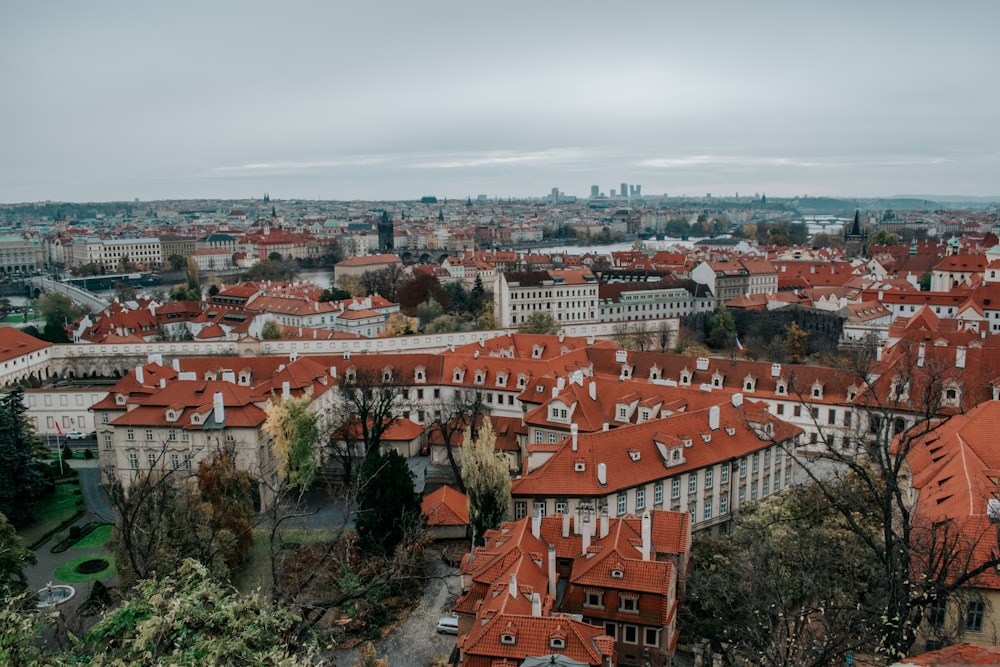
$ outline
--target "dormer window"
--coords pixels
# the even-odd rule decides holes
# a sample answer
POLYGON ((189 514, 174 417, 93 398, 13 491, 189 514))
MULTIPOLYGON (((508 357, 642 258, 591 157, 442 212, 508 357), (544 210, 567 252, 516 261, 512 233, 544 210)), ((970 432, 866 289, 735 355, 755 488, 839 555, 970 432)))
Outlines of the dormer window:
POLYGON ((712 386, 718 388, 722 387, 724 378, 723 374, 717 372, 717 373, 713 374, 712 379, 712 386))
POLYGON ((516 637, 514 634, 502 633, 500 636, 500 643, 504 645, 516 645, 516 637))
POLYGON ((506 373, 498 373, 496 379, 496 385, 499 387, 505 387, 507 383, 507 379, 508 377, 506 373))
POLYGON ((582 458, 577 458, 574 463, 574 472, 584 472, 586 469, 585 460, 582 458))
POLYGON ((776 384, 776 388, 775 390, 776 394, 781 395, 786 395, 787 391, 787 386, 784 381, 780 381, 776 384))
POLYGON ((744 390, 749 392, 755 390, 756 383, 756 379, 751 376, 747 376, 744 380, 743 386, 744 390))
POLYGON ((638 450, 628 449, 628 454, 632 462, 637 462, 641 459, 641 454, 638 450))
POLYGON ((126 401, 126 396, 122 394, 116 394, 116 405, 125 405, 126 401))
POLYGON ((628 366, 623 366, 622 368, 621 377, 625 379, 631 378, 632 372, 632 368, 628 366))
POLYGON ((384 383, 388 383, 392 381, 393 377, 393 367, 385 367, 382 372, 382 380, 384 383))
POLYGON ((823 398, 823 385, 818 382, 812 385, 811 394, 812 398, 821 399, 823 398))
POLYGON ((459 368, 455 368, 453 372, 453 381, 456 383, 461 383, 464 378, 464 370, 459 368))
POLYGON ((544 350, 544 346, 536 344, 532 348, 532 355, 531 355, 533 359, 540 359, 544 350))
POLYGON ((426 373, 425 372, 425 368, 421 367, 417 367, 414 372, 414 381, 421 383, 425 382, 426 373))
POLYGON ((680 385, 690 385, 691 377, 690 373, 686 372, 682 372, 680 375, 680 385))
POLYGON ((526 383, 527 379, 525 375, 519 375, 518 378, 517 382, 517 386, 519 389, 523 389, 526 385, 526 383))
POLYGON ((642 409, 639 413, 639 422, 644 422, 649 420, 650 416, 650 410, 646 409, 642 409))
POLYGON ((565 639, 556 637, 550 638, 549 648, 555 650, 560 650, 565 649, 566 643, 565 639))
POLYGON ((485 380, 485 373, 482 371, 476 371, 474 381, 476 385, 482 385, 485 380))
POLYGON ((616 579, 624 579, 624 574, 623 570, 617 569, 612 569, 610 574, 611 578, 616 579))
POLYGON ((628 406, 620 403, 617 407, 617 420, 622 421, 627 420, 628 416, 628 406))

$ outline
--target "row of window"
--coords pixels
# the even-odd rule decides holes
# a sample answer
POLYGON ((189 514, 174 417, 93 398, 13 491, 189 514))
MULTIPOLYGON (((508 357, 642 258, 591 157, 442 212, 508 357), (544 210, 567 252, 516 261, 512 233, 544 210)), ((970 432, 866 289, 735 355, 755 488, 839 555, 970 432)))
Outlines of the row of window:
MULTIPOLYGON (((175 470, 180 469, 182 465, 185 470, 191 470, 192 466, 192 456, 189 454, 182 454, 170 452, 168 456, 170 468, 175 470)), ((146 455, 146 464, 150 470, 160 467, 160 453, 148 452, 146 455)), ((139 470, 139 459, 138 454, 131 451, 128 455, 129 465, 132 470, 139 470)))

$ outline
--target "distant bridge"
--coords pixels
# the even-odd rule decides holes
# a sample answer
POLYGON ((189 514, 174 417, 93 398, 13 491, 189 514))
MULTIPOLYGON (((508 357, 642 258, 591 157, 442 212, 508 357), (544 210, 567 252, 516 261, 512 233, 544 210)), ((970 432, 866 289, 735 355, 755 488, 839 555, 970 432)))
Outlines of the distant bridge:
POLYGON ((38 297, 42 292, 53 291, 64 293, 75 301, 90 308, 94 312, 102 310, 109 305, 109 301, 98 295, 73 285, 41 277, 31 277, 26 280, 31 297, 38 297))

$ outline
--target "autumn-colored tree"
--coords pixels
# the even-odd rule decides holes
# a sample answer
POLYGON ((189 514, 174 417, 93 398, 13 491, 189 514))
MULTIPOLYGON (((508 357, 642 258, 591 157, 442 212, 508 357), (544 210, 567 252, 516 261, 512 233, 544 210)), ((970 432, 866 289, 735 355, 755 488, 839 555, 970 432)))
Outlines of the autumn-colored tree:
POLYGON ((365 646, 360 649, 361 655, 352 663, 352 667, 389 667, 389 662, 388 658, 378 658, 376 650, 373 644, 369 641, 365 646))
POLYGON ((395 337, 413 334, 415 330, 414 321, 401 312, 396 312, 391 315, 386 322, 386 335, 390 337, 395 337))
POLYGON ((256 501, 255 484, 249 472, 237 468, 232 453, 225 451, 216 453, 200 464, 197 474, 198 478, 198 488, 202 498, 210 507, 210 520, 216 530, 227 531, 232 534, 234 538, 231 551, 225 556, 231 570, 238 568, 245 560, 253 543, 253 521, 256 511, 256 501))
POLYGON ((435 276, 425 273, 421 273, 413 278, 401 283, 397 291, 397 297, 402 311, 406 314, 412 316, 416 315, 417 307, 431 296, 443 307, 448 307, 448 293, 435 276))
POLYGON ((462 464, 461 471, 463 484, 469 499, 469 514, 474 546, 480 546, 484 543, 483 538, 486 531, 497 527, 507 519, 511 502, 511 483, 509 465, 506 455, 495 450, 496 438, 491 419, 484 418, 477 437, 473 438, 471 429, 466 430, 462 453, 462 464))
POLYGON ((264 431, 273 437, 272 449, 278 462, 279 473, 292 489, 306 490, 311 484, 315 477, 317 463, 316 444, 318 435, 317 416, 310 408, 309 398, 280 398, 274 397, 266 409, 267 417, 263 426, 264 431))
POLYGON ((789 361, 795 363, 799 363, 805 359, 808 355, 808 332, 799 327, 798 323, 794 321, 785 328, 784 348, 789 361))

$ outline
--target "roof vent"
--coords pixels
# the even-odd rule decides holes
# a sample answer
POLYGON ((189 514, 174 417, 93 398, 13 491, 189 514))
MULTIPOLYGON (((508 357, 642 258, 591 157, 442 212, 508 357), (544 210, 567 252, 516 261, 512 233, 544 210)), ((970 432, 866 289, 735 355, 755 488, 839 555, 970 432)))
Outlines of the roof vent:
POLYGON ((615 361, 619 364, 623 364, 627 362, 627 356, 628 354, 626 350, 616 350, 615 357, 615 361))

